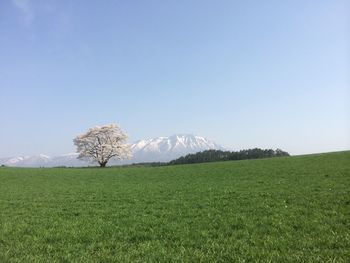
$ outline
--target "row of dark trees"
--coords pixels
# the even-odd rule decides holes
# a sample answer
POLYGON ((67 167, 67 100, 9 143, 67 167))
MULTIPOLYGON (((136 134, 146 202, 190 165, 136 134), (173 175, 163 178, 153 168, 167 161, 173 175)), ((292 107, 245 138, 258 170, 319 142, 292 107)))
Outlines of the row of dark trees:
POLYGON ((200 152, 193 154, 189 154, 169 162, 169 164, 173 165, 178 164, 184 164, 199 163, 221 161, 237 160, 254 159, 267 158, 276 157, 289 156, 288 152, 283 151, 280 149, 272 150, 274 149, 265 149, 255 148, 251 149, 236 151, 209 150, 200 152))

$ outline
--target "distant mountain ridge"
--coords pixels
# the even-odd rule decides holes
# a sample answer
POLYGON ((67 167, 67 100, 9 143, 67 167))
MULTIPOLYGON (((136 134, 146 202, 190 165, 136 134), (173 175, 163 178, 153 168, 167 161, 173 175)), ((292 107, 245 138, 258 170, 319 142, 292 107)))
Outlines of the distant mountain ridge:
MULTIPOLYGON (((124 160, 120 161, 112 160, 107 165, 127 164, 146 162, 167 162, 185 155, 211 149, 224 150, 223 147, 210 140, 200 136, 188 134, 180 134, 166 137, 159 137, 150 139, 140 140, 130 146, 134 157, 130 160, 124 160)), ((9 158, 0 158, 0 165, 20 167, 56 167, 60 166, 75 167, 94 165, 96 165, 91 163, 77 159, 79 153, 71 153, 52 157, 43 154, 30 156, 21 156, 9 158)))
POLYGON ((13 167, 46 167, 67 166, 72 167, 87 166, 88 164, 87 162, 83 161, 77 159, 79 153, 71 153, 52 157, 43 154, 28 156, 21 156, 9 158, 0 158, 0 165, 3 165, 13 167))
POLYGON ((141 140, 132 145, 131 147, 133 154, 133 158, 131 161, 135 163, 140 162, 167 162, 184 155, 210 149, 224 149, 223 147, 210 140, 203 137, 189 134, 180 134, 167 137, 159 137, 151 139, 145 140, 141 140))

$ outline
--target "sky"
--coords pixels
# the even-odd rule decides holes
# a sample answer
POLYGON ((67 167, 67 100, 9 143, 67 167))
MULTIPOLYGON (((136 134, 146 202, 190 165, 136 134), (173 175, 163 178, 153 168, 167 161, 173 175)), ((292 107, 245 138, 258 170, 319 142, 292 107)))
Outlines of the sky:
POLYGON ((251 1, 197 0, 157 1, 29 0, 1 0, 0 5, 0 157, 39 154, 55 155, 74 152, 73 138, 93 126, 116 123, 129 134, 129 141, 178 134, 195 134, 209 138, 229 149, 236 150, 256 147, 267 148, 280 148, 292 154, 302 154, 346 150, 350 148, 350 1, 332 0, 251 1))

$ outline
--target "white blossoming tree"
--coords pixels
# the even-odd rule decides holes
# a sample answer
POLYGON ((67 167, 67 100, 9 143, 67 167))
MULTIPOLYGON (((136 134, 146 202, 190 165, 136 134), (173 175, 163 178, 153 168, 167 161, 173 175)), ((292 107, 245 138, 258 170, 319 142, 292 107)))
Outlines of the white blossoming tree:
POLYGON ((130 145, 127 144, 126 141, 128 137, 126 133, 121 130, 116 124, 109 124, 102 126, 97 126, 89 129, 85 134, 79 135, 73 140, 75 145, 77 146, 77 151, 79 154, 78 158, 88 160, 93 162, 97 162, 101 167, 105 167, 109 160, 113 158, 116 159, 127 159, 131 157, 131 152, 130 145))

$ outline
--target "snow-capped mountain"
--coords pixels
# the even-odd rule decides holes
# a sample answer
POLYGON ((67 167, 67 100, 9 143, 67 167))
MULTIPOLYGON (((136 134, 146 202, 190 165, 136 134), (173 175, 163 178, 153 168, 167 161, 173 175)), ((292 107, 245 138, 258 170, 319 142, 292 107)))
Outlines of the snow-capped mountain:
POLYGON ((224 149, 224 148, 212 141, 200 136, 183 134, 181 135, 175 135, 168 137, 161 137, 145 140, 141 140, 132 145, 131 148, 133 153, 133 157, 131 161, 135 163, 140 162, 166 162, 177 158, 190 153, 194 153, 210 149, 224 149))
POLYGON ((0 165, 3 165, 12 167, 50 167, 65 166, 72 167, 87 166, 88 163, 77 159, 78 153, 71 153, 52 157, 42 154, 30 156, 20 156, 12 158, 4 158, 0 159, 0 165))
MULTIPOLYGON (((123 161, 110 161, 109 165, 127 164, 145 162, 167 162, 187 154, 212 149, 225 149, 214 142, 203 137, 192 135, 174 135, 167 137, 161 137, 139 141, 131 145, 132 152, 133 156, 131 160, 123 161)), ((31 156, 22 156, 11 158, 0 158, 0 165, 20 167, 56 167, 60 166, 75 167, 93 165, 93 164, 83 161, 77 159, 78 155, 77 153, 71 153, 52 157, 43 154, 31 156)))
POLYGON ((69 154, 64 154, 59 156, 55 156, 51 158, 50 162, 50 166, 53 167, 63 166, 72 167, 88 166, 89 164, 88 162, 77 159, 77 158, 79 154, 77 153, 67 153, 69 154))
POLYGON ((30 156, 20 156, 12 158, 9 158, 4 164, 8 166, 18 166, 18 165, 22 167, 35 167, 46 166, 49 162, 51 158, 49 156, 42 154, 38 155, 30 156))

